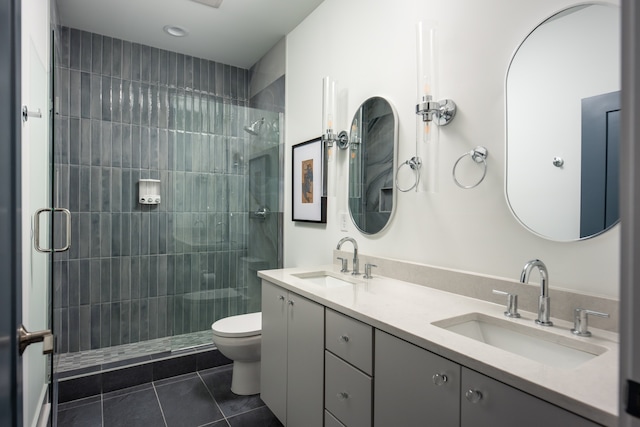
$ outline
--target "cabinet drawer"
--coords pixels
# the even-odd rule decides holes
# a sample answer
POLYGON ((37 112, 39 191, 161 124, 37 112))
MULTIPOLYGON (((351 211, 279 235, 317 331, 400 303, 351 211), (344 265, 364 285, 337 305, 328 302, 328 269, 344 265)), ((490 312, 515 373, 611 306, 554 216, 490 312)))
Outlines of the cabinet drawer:
POLYGON ((325 410, 324 427, 346 427, 342 423, 335 418, 332 414, 325 410))
POLYGON ((347 427, 370 427, 372 419, 372 378, 325 350, 325 408, 347 427))
POLYGON ((328 350, 370 375, 372 375, 372 357, 373 335, 373 328, 366 324, 332 310, 326 308, 326 318, 325 345, 328 350))

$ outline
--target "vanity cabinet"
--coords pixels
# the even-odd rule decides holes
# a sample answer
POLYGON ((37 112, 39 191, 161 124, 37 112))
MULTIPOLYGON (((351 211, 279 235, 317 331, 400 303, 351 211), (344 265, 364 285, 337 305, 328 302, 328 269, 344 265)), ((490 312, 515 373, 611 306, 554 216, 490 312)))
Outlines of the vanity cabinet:
POLYGON ((375 379, 374 402, 374 427, 431 425, 442 427, 460 427, 460 369, 459 365, 382 331, 375 330, 375 379))
POLYGON ((324 427, 346 427, 340 421, 335 418, 332 414, 325 410, 325 418, 324 427))
POLYGON ((511 427, 515 425, 522 427, 559 426, 584 427, 595 427, 599 425, 577 415, 481 374, 379 330, 375 331, 375 379, 374 402, 374 427, 397 425, 408 426, 431 425, 446 427, 511 427))
POLYGON ((325 342, 325 409, 330 417, 325 419, 325 426, 334 426, 336 421, 347 427, 368 427, 372 426, 373 348, 373 328, 369 325, 327 308, 326 313, 325 342))
POLYGON ((462 367, 462 376, 461 427, 474 426, 510 427, 517 425, 519 427, 562 426, 581 427, 595 427, 599 425, 570 412, 467 368, 462 367))
POLYGON ((322 427, 323 423, 324 346, 324 306, 318 304, 263 280, 262 285, 262 340, 261 363, 261 398, 281 422, 288 427, 322 427))
POLYGON ((366 323, 263 280, 262 301, 261 398, 283 424, 288 427, 388 427, 392 426, 483 427, 528 427, 551 426, 594 427, 598 424, 527 393, 493 379, 366 323))

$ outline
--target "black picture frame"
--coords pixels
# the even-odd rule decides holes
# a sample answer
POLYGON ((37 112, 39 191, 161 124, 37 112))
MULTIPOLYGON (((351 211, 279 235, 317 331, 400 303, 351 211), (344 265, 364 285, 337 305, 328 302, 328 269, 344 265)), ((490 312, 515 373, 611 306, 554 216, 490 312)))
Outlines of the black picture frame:
POLYGON ((325 154, 324 145, 320 137, 294 145, 292 149, 292 221, 319 223, 326 223, 327 201, 324 191, 325 163, 325 154))

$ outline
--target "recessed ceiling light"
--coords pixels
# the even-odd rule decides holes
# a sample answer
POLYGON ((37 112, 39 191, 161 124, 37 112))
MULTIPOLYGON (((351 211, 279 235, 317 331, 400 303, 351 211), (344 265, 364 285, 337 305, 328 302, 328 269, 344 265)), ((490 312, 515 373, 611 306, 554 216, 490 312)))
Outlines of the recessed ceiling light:
POLYGON ((182 27, 169 25, 163 26, 163 30, 168 34, 175 37, 184 37, 188 35, 188 30, 182 27))
POLYGON ((214 8, 219 8, 223 0, 192 0, 194 1, 214 8))

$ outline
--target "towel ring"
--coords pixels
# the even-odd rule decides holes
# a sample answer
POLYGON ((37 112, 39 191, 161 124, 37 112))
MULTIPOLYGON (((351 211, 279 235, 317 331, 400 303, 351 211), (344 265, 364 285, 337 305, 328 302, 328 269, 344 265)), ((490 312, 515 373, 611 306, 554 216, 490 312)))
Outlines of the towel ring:
POLYGON ((474 188, 480 184, 484 179, 486 175, 487 171, 487 163, 486 159, 488 155, 488 150, 482 146, 478 146, 470 151, 465 153, 457 159, 457 160, 454 164, 452 172, 453 179, 456 185, 464 189, 470 189, 474 188), (479 180, 475 184, 469 185, 464 185, 459 182, 456 176, 456 169, 460 161, 466 156, 470 156, 471 159, 476 163, 483 163, 483 173, 479 180))
POLYGON ((420 157, 412 157, 412 158, 404 162, 399 165, 396 171, 395 178, 395 184, 397 189, 402 192, 407 192, 417 187, 419 183, 420 179, 420 168, 422 163, 420 157), (401 168, 407 164, 414 172, 415 178, 415 182, 409 187, 404 189, 399 186, 398 179, 398 175, 401 168))

